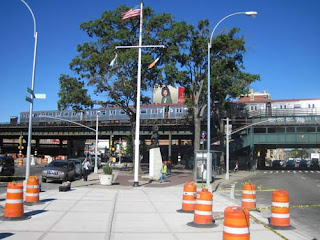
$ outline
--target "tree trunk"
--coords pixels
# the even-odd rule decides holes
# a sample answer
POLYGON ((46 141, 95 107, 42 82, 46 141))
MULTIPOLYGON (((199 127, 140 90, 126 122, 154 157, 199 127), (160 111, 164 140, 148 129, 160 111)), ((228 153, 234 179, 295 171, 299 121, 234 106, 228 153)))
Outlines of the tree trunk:
POLYGON ((201 124, 201 119, 196 116, 196 115, 195 113, 194 120, 194 150, 200 150, 200 140, 201 124))

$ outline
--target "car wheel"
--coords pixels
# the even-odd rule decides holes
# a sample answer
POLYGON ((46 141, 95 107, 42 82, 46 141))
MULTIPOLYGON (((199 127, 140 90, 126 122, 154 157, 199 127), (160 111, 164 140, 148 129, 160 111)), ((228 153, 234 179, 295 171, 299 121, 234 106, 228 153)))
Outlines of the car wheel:
POLYGON ((42 182, 45 183, 48 181, 44 178, 42 178, 42 182))

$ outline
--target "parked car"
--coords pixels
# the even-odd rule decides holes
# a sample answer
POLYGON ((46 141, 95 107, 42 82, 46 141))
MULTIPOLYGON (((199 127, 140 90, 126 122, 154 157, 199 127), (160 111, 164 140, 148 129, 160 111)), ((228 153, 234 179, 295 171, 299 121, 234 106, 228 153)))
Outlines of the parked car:
POLYGON ((303 168, 301 169, 306 168, 308 167, 308 161, 304 159, 301 159, 299 163, 299 168, 303 168))
POLYGON ((42 172, 42 182, 46 182, 48 180, 56 180, 62 182, 70 180, 71 181, 75 180, 76 173, 75 170, 75 164, 73 161, 63 160, 53 160, 49 165, 45 166, 44 170, 42 172))
POLYGON ((68 159, 68 161, 71 161, 75 163, 75 173, 76 177, 80 178, 81 179, 83 174, 82 169, 82 164, 83 160, 78 158, 70 158, 72 159, 68 159))
POLYGON ((15 172, 15 169, 14 160, 12 156, 7 156, 3 155, 1 156, 0 157, 0 176, 13 176, 15 172))
POLYGON ((310 167, 314 169, 318 169, 319 167, 319 160, 315 158, 313 158, 311 159, 311 163, 310 167))
POLYGON ((294 160, 288 160, 286 164, 286 168, 290 168, 291 169, 295 168, 295 164, 296 164, 294 160))
POLYGON ((281 160, 273 160, 272 163, 272 167, 277 167, 278 168, 282 167, 282 163, 283 164, 281 160))

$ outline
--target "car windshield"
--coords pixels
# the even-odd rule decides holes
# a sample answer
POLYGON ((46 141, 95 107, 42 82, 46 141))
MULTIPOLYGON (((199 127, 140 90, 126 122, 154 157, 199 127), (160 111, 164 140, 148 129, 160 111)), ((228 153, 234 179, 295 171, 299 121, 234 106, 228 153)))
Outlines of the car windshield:
POLYGON ((56 162, 54 161, 50 163, 49 166, 49 167, 53 167, 66 168, 68 167, 68 164, 65 162, 56 162))

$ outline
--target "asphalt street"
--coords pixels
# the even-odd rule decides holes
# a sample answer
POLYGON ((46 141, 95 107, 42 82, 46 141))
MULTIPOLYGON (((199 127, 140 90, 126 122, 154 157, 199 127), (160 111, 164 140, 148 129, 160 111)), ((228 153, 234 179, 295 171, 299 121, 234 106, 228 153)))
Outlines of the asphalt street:
MULTIPOLYGON (((235 188, 235 198, 241 205, 242 194, 241 190, 243 186, 243 183, 250 180, 257 188, 261 188, 262 190, 275 189, 284 189, 288 191, 290 200, 290 206, 305 205, 320 205, 320 170, 268 170, 266 171, 257 171, 255 175, 247 179, 245 179, 241 182, 236 183, 235 188)), ((316 239, 320 239, 320 231, 319 227, 320 217, 320 207, 315 207, 309 208, 290 208, 290 218, 292 227, 298 227, 316 239)), ((272 191, 257 191, 256 200, 257 198, 257 207, 271 206, 272 198, 272 191)), ((261 210, 261 213, 266 217, 270 216, 271 210, 261 210)))

